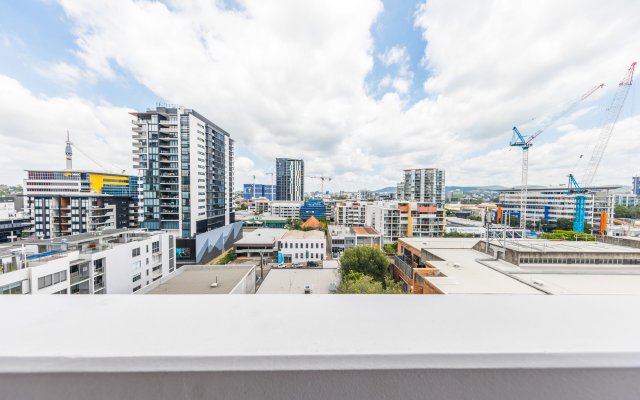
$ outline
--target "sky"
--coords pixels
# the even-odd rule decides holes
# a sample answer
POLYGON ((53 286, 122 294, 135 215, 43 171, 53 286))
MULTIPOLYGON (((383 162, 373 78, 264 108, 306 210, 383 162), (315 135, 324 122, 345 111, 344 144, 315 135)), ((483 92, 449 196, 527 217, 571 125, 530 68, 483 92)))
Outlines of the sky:
MULTIPOLYGON (((25 169, 63 169, 66 130, 75 144, 74 168, 132 173, 131 112, 144 110, 158 103, 175 103, 194 109, 228 131, 236 143, 236 190, 256 176, 257 183, 269 183, 276 157, 304 158, 306 176, 331 176, 325 188, 332 191, 394 187, 405 168, 439 167, 445 170, 447 186, 519 185, 522 150, 509 146, 513 125, 527 135, 554 122, 538 136, 529 152, 529 185, 564 185, 570 172, 580 179, 601 130, 610 103, 630 64, 640 58, 640 1, 527 1, 375 0, 327 1, 295 0, 155 1, 109 0, 8 0, 0 2, 0 144, 0 183, 21 184, 25 169), (571 103, 600 82, 606 85, 563 115, 571 103)), ((640 149, 640 108, 637 84, 632 86, 593 183, 630 185, 632 175, 640 173, 637 160, 640 149)), ((318 190, 321 182, 307 177, 305 190, 318 190)))

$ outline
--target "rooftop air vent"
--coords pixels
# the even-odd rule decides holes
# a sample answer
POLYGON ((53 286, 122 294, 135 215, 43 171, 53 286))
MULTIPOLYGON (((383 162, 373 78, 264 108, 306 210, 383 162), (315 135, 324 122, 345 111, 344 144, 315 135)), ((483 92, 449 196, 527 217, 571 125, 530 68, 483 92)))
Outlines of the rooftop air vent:
POLYGON ((312 290, 312 285, 308 284, 305 284, 304 287, 304 294, 311 294, 312 290))

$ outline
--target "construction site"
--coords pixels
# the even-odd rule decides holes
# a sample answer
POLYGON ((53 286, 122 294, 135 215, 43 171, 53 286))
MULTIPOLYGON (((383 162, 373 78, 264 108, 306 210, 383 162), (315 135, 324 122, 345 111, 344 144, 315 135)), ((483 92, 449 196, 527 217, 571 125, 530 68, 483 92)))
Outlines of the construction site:
MULTIPOLYGON (((578 168, 578 162, 572 171, 567 171, 567 184, 555 187, 529 187, 528 179, 529 171, 529 152, 537 138, 550 128, 577 110, 581 104, 605 87, 604 83, 597 84, 553 115, 544 118, 541 126, 530 134, 523 134, 517 125, 512 128, 512 136, 509 146, 522 149, 521 178, 521 185, 513 188, 501 190, 496 212, 485 219, 499 225, 512 218, 517 218, 523 237, 538 237, 543 224, 561 219, 572 220, 572 231, 577 234, 589 234, 603 236, 610 234, 614 221, 613 192, 621 187, 614 185, 593 185, 600 166, 604 159, 604 155, 632 86, 636 63, 634 61, 628 68, 616 88, 611 99, 602 111, 600 131, 586 165, 578 168)), ((580 154, 579 161, 584 157, 580 154)))

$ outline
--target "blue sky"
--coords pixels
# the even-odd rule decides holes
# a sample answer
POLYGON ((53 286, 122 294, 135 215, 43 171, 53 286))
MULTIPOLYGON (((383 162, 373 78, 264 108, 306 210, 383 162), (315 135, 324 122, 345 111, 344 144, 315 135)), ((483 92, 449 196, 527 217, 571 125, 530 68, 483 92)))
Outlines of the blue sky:
MULTIPOLYGON (((63 152, 59 136, 70 128, 77 144, 107 165, 131 165, 128 110, 148 108, 158 102, 177 102, 194 108, 227 129, 236 140, 238 187, 253 175, 265 182, 277 156, 303 156, 309 175, 332 175, 331 190, 373 189, 395 184, 403 168, 436 166, 446 169, 448 185, 496 184, 514 185, 519 183, 519 153, 508 146, 511 126, 548 113, 602 81, 608 87, 583 105, 592 109, 582 117, 545 131, 531 152, 530 183, 553 184, 563 180, 579 154, 588 153, 597 135, 602 116, 625 69, 639 55, 633 45, 640 39, 632 17, 640 6, 632 2, 605 4, 598 2, 578 9, 569 1, 559 6, 550 0, 519 6, 498 1, 457 5, 442 0, 418 1, 360 0, 342 4, 276 1, 267 4, 256 0, 227 1, 218 3, 105 1, 8 0, 0 3, 0 106, 5 104, 2 114, 40 121, 37 126, 6 125, 0 129, 0 138, 15 149, 2 165, 6 182, 20 181, 24 168, 56 168, 61 160, 38 155, 63 152), (161 57, 179 53, 190 62, 161 57), (612 21, 605 31, 598 19, 612 21), (564 29, 557 20, 569 21, 564 29)), ((598 177, 603 182, 627 184, 636 167, 630 165, 640 143, 633 134, 638 124, 637 86, 633 86, 598 177)), ((536 130, 535 123, 523 128, 525 134, 536 130)), ((79 154, 77 163, 88 168, 87 161, 79 154)), ((307 185, 311 190, 320 185, 312 181, 307 185)))

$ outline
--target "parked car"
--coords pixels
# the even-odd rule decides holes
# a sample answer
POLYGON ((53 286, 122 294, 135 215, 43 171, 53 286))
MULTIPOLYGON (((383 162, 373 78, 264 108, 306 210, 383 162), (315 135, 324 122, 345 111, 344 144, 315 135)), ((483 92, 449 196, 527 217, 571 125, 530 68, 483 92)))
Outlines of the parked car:
POLYGON ((317 267, 319 266, 318 262, 314 261, 308 261, 307 264, 308 267, 317 267))

